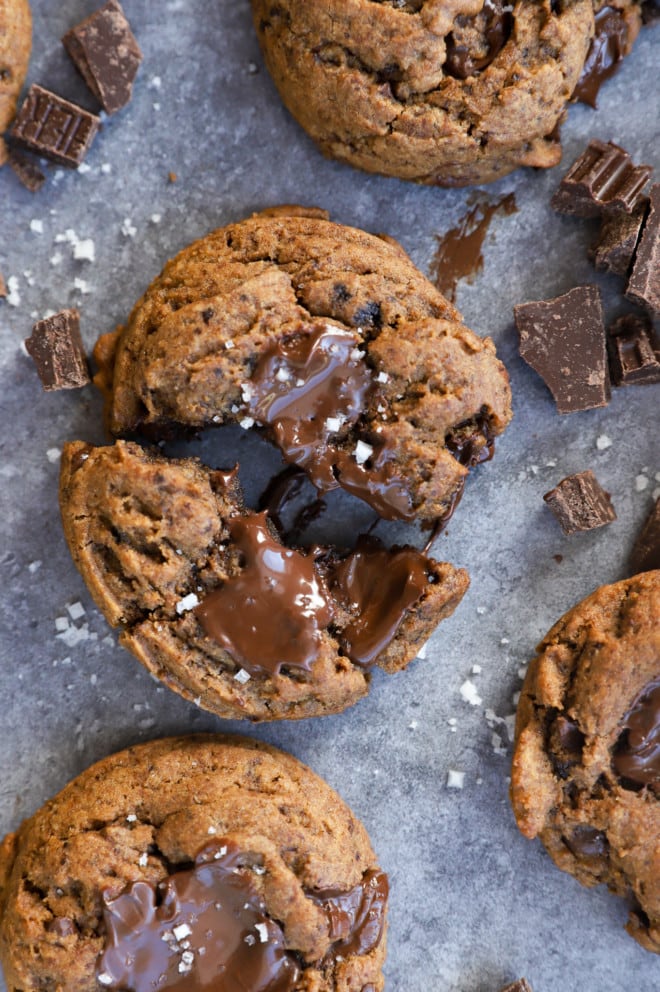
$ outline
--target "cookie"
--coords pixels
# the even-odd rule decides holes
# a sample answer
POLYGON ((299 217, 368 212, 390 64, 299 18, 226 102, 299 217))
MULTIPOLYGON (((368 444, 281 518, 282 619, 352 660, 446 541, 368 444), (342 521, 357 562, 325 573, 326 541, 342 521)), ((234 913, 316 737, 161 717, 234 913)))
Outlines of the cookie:
POLYGON ((433 522, 450 514, 459 497, 470 466, 491 456, 493 443, 511 418, 509 379, 490 338, 480 339, 462 323, 459 313, 421 274, 395 241, 329 222, 322 211, 283 206, 210 233, 173 258, 135 306, 125 327, 99 340, 94 354, 101 369, 95 381, 106 393, 109 428, 117 437, 141 433, 157 440, 173 430, 193 430, 232 422, 258 429, 279 447, 286 461, 303 467, 320 492, 340 486, 372 505, 382 517, 433 522))
POLYGON ((598 589, 571 610, 548 632, 529 668, 518 707, 512 775, 511 798, 518 825, 526 838, 540 837, 555 863, 587 886, 603 883, 632 903, 626 930, 646 949, 660 954, 660 665, 660 571, 653 571, 598 589))
POLYGON ((292 719, 340 712, 367 693, 374 664, 391 673, 402 669, 416 656, 438 622, 453 612, 469 584, 466 572, 435 561, 410 547, 390 550, 364 540, 351 553, 319 548, 298 551, 281 545, 265 514, 244 510, 236 473, 212 471, 194 459, 173 460, 120 440, 112 447, 94 448, 79 441, 65 445, 62 456, 60 500, 65 533, 72 556, 107 621, 121 628, 120 642, 138 658, 152 674, 186 698, 223 717, 257 720, 292 719))
POLYGON ((269 746, 239 737, 198 736, 158 740, 123 751, 90 767, 4 841, 0 849, 0 951, 8 992, 50 987, 66 992, 93 992, 100 987, 141 992, 213 987, 219 992, 248 988, 256 992, 383 990, 388 881, 377 862, 364 828, 334 791, 296 759, 269 746))
POLYGON ((14 118, 17 100, 27 72, 32 40, 32 25, 30 9, 27 0, 0 0, 0 165, 6 161, 7 152, 2 135, 14 118))
MULTIPOLYGON (((317 5, 300 0, 252 0, 254 21, 266 64, 286 106, 325 154, 368 171, 433 185, 456 186, 492 181, 520 166, 551 167, 560 161, 561 149, 556 130, 584 68, 594 35, 594 10, 606 4, 589 0, 519 0, 513 5, 497 0, 389 0, 382 2, 335 0, 317 5)), ((630 50, 640 25, 640 4, 630 0, 611 2, 618 57, 630 50)))

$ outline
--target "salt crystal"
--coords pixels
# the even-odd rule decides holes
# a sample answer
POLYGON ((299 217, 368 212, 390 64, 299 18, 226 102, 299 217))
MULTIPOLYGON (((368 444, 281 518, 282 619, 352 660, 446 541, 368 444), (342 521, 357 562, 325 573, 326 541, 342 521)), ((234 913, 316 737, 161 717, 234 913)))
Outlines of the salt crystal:
POLYGON ((55 627, 57 631, 63 631, 69 629, 69 622, 68 618, 64 617, 55 617, 55 627))
POLYGON ((376 377, 376 381, 383 384, 389 382, 389 375, 385 372, 381 370, 376 377))
POLYGON ((217 833, 216 827, 212 826, 209 826, 207 832, 209 835, 213 835, 217 833))
POLYGON ((290 380, 291 374, 289 370, 283 366, 280 366, 277 371, 275 377, 277 381, 284 382, 290 380))
POLYGON ((472 668, 471 672, 476 675, 481 673, 483 668, 479 665, 477 664, 472 666, 472 668))
POLYGON ((74 259, 78 260, 89 261, 90 263, 95 261, 95 245, 92 239, 89 238, 78 241, 74 246, 74 259))
POLYGON ((446 787, 453 789, 464 789, 465 772, 450 769, 448 772, 446 787))
POLYGON ((57 251, 51 256, 50 260, 50 264, 55 267, 61 264, 63 257, 61 252, 57 251))
POLYGON ((44 229, 43 226, 43 221, 39 219, 32 219, 30 222, 30 229, 33 233, 42 234, 44 229))
POLYGON ((259 934, 260 942, 265 943, 268 941, 268 929, 266 924, 262 923, 255 924, 255 928, 259 934))
POLYGON ((253 427, 255 422, 252 417, 243 417, 239 422, 241 428, 247 430, 253 427))
POLYGON ((244 942, 250 946, 252 946, 256 943, 256 939, 253 934, 249 934, 244 937, 244 942))
POLYGON ((417 658, 422 660, 426 658, 427 654, 428 646, 428 642, 425 642, 419 649, 416 656, 417 658))
POLYGON ((246 670, 241 668, 234 674, 234 679, 241 684, 246 684, 250 680, 251 676, 246 670))
POLYGON ((78 620, 82 618, 85 614, 85 609, 83 605, 78 601, 75 602, 67 606, 67 611, 73 621, 78 620))
POLYGON ((173 927, 173 932, 175 939, 179 942, 192 934, 192 930, 188 924, 184 923, 173 927))
POLYGON ((354 456, 358 465, 363 465, 373 454, 373 447, 366 443, 360 440, 359 439, 354 450, 354 456))
POLYGON ((412 720, 410 724, 409 725, 409 729, 414 730, 418 727, 418 723, 416 720, 412 720))
POLYGON ((32 574, 38 571, 42 564, 42 560, 36 560, 28 564, 28 571, 32 574))
POLYGON ((100 169, 103 174, 110 174, 112 171, 112 165, 109 163, 105 163, 101 164, 100 169))
POLYGON ((81 294, 86 295, 91 293, 91 288, 88 282, 80 278, 75 277, 73 281, 74 286, 81 294))
POLYGON ((145 852, 140 855, 140 856, 138 860, 138 863, 140 867, 146 867, 148 864, 148 856, 146 852, 145 852))
POLYGON ((338 417, 327 417, 325 423, 326 429, 331 433, 335 433, 339 431, 342 424, 342 420, 338 417))
POLYGON ((596 442, 596 446, 598 450, 605 450, 611 446, 613 442, 607 434, 602 434, 597 437, 596 442))
POLYGON ((468 679, 460 687, 459 691, 462 698, 471 705, 478 706, 482 703, 482 700, 478 693, 475 685, 468 679))
POLYGON ((190 593, 179 601, 176 605, 176 612, 180 615, 195 608, 195 607, 199 605, 199 599, 195 593, 190 593))
POLYGON ((121 233, 126 237, 134 238, 134 237, 137 232, 137 228, 133 224, 131 218, 126 218, 122 221, 121 228, 121 233))
POLYGON ((46 457, 50 463, 55 463, 59 461, 61 453, 61 449, 55 447, 49 448, 46 452, 46 457))
POLYGON ((113 983, 113 979, 111 975, 105 972, 97 973, 97 981, 103 985, 109 986, 113 983))
POLYGON ((132 823, 137 821, 137 815, 133 813, 129 813, 126 817, 127 822, 132 823))
POLYGON ((13 307, 19 307, 21 303, 21 298, 19 290, 19 285, 18 278, 14 276, 9 276, 7 280, 7 290, 8 290, 6 298, 8 304, 13 307))
POLYGON ((640 474, 635 477, 635 489, 637 492, 641 492, 647 489, 649 482, 648 478, 644 475, 640 474))
POLYGON ((224 346, 226 350, 232 350, 235 346, 233 339, 229 339, 225 341, 224 346))

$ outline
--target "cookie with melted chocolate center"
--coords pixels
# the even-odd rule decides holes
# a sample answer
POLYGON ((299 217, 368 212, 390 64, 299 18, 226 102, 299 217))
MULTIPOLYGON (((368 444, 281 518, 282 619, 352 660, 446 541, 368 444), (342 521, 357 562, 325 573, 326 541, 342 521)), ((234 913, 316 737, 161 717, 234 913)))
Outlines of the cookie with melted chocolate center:
POLYGON ((518 824, 525 837, 540 837, 556 864, 588 887, 601 883, 633 902, 626 929, 646 949, 660 954, 660 662, 660 571, 650 571, 595 591, 566 614, 546 636, 528 670, 518 706, 511 797, 518 824))
POLYGON ((378 992, 383 989, 388 882, 377 861, 364 828, 334 791, 295 758, 261 743, 238 737, 200 736, 158 740, 120 752, 87 769, 0 845, 0 958, 9 992, 52 986, 64 992, 93 992, 101 987, 126 992, 144 992, 155 989, 197 992, 212 987, 219 992, 248 987, 255 992, 292 992, 297 989, 361 991, 366 985, 378 992))
POLYGON ((254 22, 267 66, 287 108, 327 155, 368 171, 433 185, 458 186, 492 181, 520 166, 553 167, 562 158, 557 128, 579 83, 577 97, 595 105, 597 89, 631 48, 641 23, 640 0, 519 0, 511 5, 500 0, 334 0, 320 4, 297 0, 252 0, 254 22))
POLYGON ((17 100, 26 75, 31 51, 32 37, 32 23, 29 3, 25 0, 4 0, 0 5, 0 166, 6 160, 6 149, 2 136, 14 118, 17 100))

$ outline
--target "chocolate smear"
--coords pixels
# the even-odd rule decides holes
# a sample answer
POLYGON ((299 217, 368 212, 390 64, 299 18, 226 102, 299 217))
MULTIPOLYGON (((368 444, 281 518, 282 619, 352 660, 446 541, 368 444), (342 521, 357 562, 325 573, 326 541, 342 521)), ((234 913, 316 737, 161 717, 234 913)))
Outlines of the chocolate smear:
POLYGON ((656 313, 660 313, 660 184, 654 184, 650 192, 650 204, 638 243, 631 273, 626 289, 626 297, 656 313))
POLYGON ((588 52, 581 75, 573 94, 573 100, 585 103, 596 109, 597 99, 601 86, 617 71, 619 64, 628 50, 629 30, 627 21, 623 13, 615 7, 605 6, 595 14, 595 34, 588 52))
POLYGON ((347 892, 336 890, 307 891, 306 895, 323 908, 328 920, 330 941, 333 945, 329 955, 336 958, 351 955, 366 955, 379 945, 383 933, 389 888, 387 874, 377 869, 369 869, 364 875, 360 883, 347 892))
POLYGON ((629 563, 631 575, 660 568, 660 497, 658 497, 637 538, 632 550, 629 563))
POLYGON ((232 842, 206 847, 195 859, 194 867, 174 873, 156 888, 145 881, 135 882, 116 898, 104 897, 103 915, 106 929, 106 945, 98 960, 96 977, 100 986, 129 992, 152 992, 156 989, 190 992, 291 992, 300 978, 300 968, 295 956, 286 947, 284 934, 279 924, 269 917, 246 857, 232 842))
POLYGON ((621 733, 614 748, 613 765, 616 772, 625 788, 639 789, 649 787, 655 794, 660 795, 660 680, 656 680, 647 685, 637 698, 623 720, 621 733))
POLYGON ((615 386, 640 385, 648 385, 660 382, 660 342, 651 322, 646 316, 628 314, 615 321, 608 329, 608 347, 612 380, 615 386))
POLYGON ((25 340, 25 346, 35 364, 44 389, 50 391, 78 388, 86 385, 91 381, 80 330, 79 313, 76 309, 67 309, 35 323, 31 337, 25 340))
POLYGON ((617 518, 608 493, 601 487, 592 471, 588 470, 567 477, 560 481, 556 487, 542 496, 557 519, 565 535, 571 535, 578 532, 591 530, 607 525, 617 518))
POLYGON ((468 25, 476 23, 484 34, 484 53, 475 53, 471 46, 458 40, 453 32, 446 37, 446 60, 444 66, 444 74, 463 80, 475 75, 487 68, 498 55, 510 37, 514 22, 511 6, 506 4, 501 0, 485 0, 482 11, 474 18, 459 18, 459 22, 464 19, 468 25))
POLYGON ((645 187, 653 169, 645 165, 635 166, 627 152, 612 142, 606 143, 593 139, 565 175, 551 201, 551 206, 558 212, 583 217, 600 216, 605 209, 619 209, 631 214, 639 207, 645 187))
POLYGON ((84 159, 100 126, 100 119, 82 108, 33 83, 17 115, 11 130, 11 137, 37 154, 69 167, 77 168, 84 159))

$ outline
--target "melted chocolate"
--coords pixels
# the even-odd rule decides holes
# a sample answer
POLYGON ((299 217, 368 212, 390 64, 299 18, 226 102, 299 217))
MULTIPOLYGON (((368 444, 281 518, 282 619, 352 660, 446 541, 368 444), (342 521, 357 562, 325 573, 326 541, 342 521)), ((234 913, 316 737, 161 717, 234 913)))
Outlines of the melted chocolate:
POLYGON ((468 468, 492 459, 494 452, 494 441, 487 418, 480 414, 474 421, 473 425, 469 423, 460 425, 447 435, 445 442, 448 449, 456 460, 462 465, 468 468))
POLYGON ((505 11, 503 0, 485 0, 481 14, 475 16, 485 18, 484 30, 486 47, 486 54, 480 57, 473 54, 468 46, 456 42, 453 33, 449 34, 446 41, 446 61, 443 69, 447 75, 463 80, 484 70, 491 64, 511 36, 514 20, 512 13, 505 11))
POLYGON ((396 455, 394 448, 377 433, 369 436, 369 443, 373 450, 372 456, 362 465, 357 463, 354 456, 342 451, 336 452, 336 462, 339 486, 366 502, 376 510, 382 518, 390 520, 398 519, 411 520, 415 518, 415 510, 407 481, 398 473, 395 461, 396 455))
POLYGON ((104 918, 107 933, 106 946, 97 962, 97 979, 101 987, 139 992, 174 990, 191 992, 291 992, 301 974, 295 956, 287 950, 282 928, 267 916, 265 905, 243 856, 234 844, 208 846, 197 857, 193 868, 175 873, 157 888, 144 881, 135 882, 115 899, 105 897, 104 918))
POLYGON ((294 465, 290 465, 271 479, 259 499, 258 510, 265 510, 274 526, 287 544, 298 542, 305 529, 325 511, 327 505, 323 499, 315 499, 303 504, 299 509, 295 510, 294 506, 300 499, 305 486, 311 485, 304 470, 294 465), (290 525, 286 525, 287 516, 290 520, 290 525))
POLYGON ((367 954, 379 944, 383 932, 389 887, 387 875, 380 870, 370 869, 365 874, 361 882, 348 892, 342 892, 335 890, 323 890, 306 894, 320 905, 326 914, 328 920, 330 941, 334 944, 329 954, 334 957, 367 954))
POLYGON ((340 639, 344 652, 355 663, 368 668, 392 640, 407 612, 421 597, 429 583, 428 560, 420 551, 410 548, 389 552, 374 538, 362 538, 354 551, 335 568, 330 581, 333 594, 355 616, 341 631, 340 639))
POLYGON ((205 632, 216 641, 251 675, 278 674, 282 665, 309 670, 318 654, 321 630, 331 621, 332 611, 314 566, 314 558, 285 548, 274 540, 266 524, 266 513, 233 518, 229 523, 231 537, 243 555, 244 567, 240 573, 209 594, 194 611, 205 632))
POLYGON ((629 32, 627 21, 621 11, 613 7, 604 7, 595 16, 595 33, 579 80, 573 94, 573 99, 588 104, 595 109, 597 105, 597 98, 601 85, 614 74, 626 50, 629 32))
POLYGON ((613 759, 614 768, 626 788, 640 789, 646 786, 660 796, 660 679, 650 683, 642 692, 624 718, 622 731, 616 744, 613 759))

